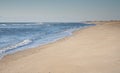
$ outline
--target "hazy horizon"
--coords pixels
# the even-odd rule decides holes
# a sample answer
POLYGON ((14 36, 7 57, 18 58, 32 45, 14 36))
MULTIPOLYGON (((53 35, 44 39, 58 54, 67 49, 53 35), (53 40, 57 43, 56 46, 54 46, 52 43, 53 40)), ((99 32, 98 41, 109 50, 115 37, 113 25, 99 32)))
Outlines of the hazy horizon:
POLYGON ((120 20, 120 0, 87 0, 0 0, 0 22, 75 22, 86 21, 103 20, 120 20))

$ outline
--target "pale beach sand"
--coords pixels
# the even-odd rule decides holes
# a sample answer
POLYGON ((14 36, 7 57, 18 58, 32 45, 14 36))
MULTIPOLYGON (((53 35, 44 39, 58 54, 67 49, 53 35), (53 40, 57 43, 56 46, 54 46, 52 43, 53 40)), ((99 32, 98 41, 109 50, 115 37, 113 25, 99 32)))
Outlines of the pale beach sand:
POLYGON ((116 22, 115 21, 111 22, 91 22, 97 24, 96 26, 95 26, 80 30, 74 33, 74 35, 61 40, 54 43, 49 44, 35 49, 31 49, 13 54, 5 57, 1 60, 0 61, 0 73, 120 73, 120 21, 116 22))

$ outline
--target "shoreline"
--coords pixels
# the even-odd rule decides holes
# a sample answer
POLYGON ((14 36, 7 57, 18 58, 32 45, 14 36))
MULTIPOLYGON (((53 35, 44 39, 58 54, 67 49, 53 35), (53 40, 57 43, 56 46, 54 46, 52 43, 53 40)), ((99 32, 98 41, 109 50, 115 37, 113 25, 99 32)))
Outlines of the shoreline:
MULTIPOLYGON (((95 24, 92 24, 90 26, 89 25, 86 25, 86 26, 82 26, 80 28, 72 29, 70 31, 68 30, 68 31, 65 31, 65 35, 64 32, 61 33, 64 34, 63 36, 59 36, 52 40, 47 42, 45 42, 40 44, 40 43, 36 43, 36 44, 35 43, 31 44, 31 42, 33 42, 32 40, 29 40, 29 39, 24 40, 22 42, 20 42, 19 43, 15 45, 15 48, 14 48, 14 45, 11 46, 13 47, 13 51, 8 51, 8 52, 4 53, 4 50, 3 50, 3 55, 1 53, 0 60, 3 59, 4 57, 8 55, 15 54, 22 51, 27 50, 33 48, 41 47, 41 46, 47 45, 51 43, 57 42, 56 41, 60 40, 67 37, 72 36, 74 32, 78 31, 78 30, 81 30, 92 26, 95 26, 95 24), (16 45, 23 45, 22 47, 20 47, 18 46, 18 48, 16 47, 16 45), (26 44, 24 44, 24 45, 22 43, 26 43, 26 44), (30 45, 29 45, 29 42, 30 42, 30 45), (28 43, 27 42, 28 42, 28 43)), ((88 23, 82 23, 82 24, 88 24, 88 23)), ((12 50, 12 48, 10 50, 12 50)), ((6 47, 9 48, 9 47, 6 47)))
MULTIPOLYGON (((0 63, 2 60, 2 62, 6 60, 4 59, 10 58, 10 62, 12 60, 13 62, 15 57, 17 59, 18 57, 18 60, 20 56, 20 58, 24 56, 25 57, 30 55, 31 54, 38 53, 36 52, 40 50, 43 48, 48 46, 48 48, 50 44, 51 45, 65 40, 70 38, 71 37, 75 35, 77 35, 78 32, 82 30, 87 29, 87 28, 96 26, 96 23, 95 25, 89 26, 85 26, 81 28, 77 29, 72 32, 71 31, 71 35, 67 36, 64 37, 52 42, 47 43, 47 44, 36 46, 38 47, 28 48, 27 48, 23 50, 19 51, 9 54, 8 54, 4 56, 0 59, 0 63), (13 57, 13 61, 12 59, 13 57), (31 52, 32 52, 33 53, 31 53, 31 52), (25 53, 26 53, 26 54, 25 55, 25 53)), ((90 23, 84 23, 87 24, 92 24, 90 23)))
POLYGON ((120 22, 103 22, 105 23, 97 22, 91 22, 96 24, 96 26, 94 26, 83 29, 76 31, 71 35, 73 36, 69 36, 55 42, 39 47, 27 50, 22 51, 17 53, 6 56, 0 61, 0 72, 3 73, 118 73, 120 72, 119 67, 120 69, 120 53, 119 55, 120 47, 120 41, 119 39, 120 35, 118 34, 120 31, 120 22))

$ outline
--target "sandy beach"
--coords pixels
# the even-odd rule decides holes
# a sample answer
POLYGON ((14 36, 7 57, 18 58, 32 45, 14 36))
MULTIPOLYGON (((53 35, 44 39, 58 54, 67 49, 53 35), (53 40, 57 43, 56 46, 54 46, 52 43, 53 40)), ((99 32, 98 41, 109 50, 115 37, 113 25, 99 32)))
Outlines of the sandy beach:
POLYGON ((15 54, 5 56, 1 61, 0 59, 0 73, 120 73, 120 21, 108 21, 104 22, 90 22, 98 25, 90 27, 78 31, 73 34, 73 36, 68 37, 53 43, 39 47, 23 51, 15 53, 15 54))

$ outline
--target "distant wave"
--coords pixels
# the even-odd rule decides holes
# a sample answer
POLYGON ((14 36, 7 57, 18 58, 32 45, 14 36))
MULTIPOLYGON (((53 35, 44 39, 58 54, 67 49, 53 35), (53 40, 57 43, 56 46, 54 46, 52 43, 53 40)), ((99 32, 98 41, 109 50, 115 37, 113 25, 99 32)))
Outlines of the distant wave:
POLYGON ((27 22, 29 23, 25 22, 27 23, 21 23, 17 22, 19 23, 0 23, 0 25, 4 26, 11 25, 22 25, 20 24, 25 25, 41 25, 45 23, 40 22, 33 23, 27 22))

